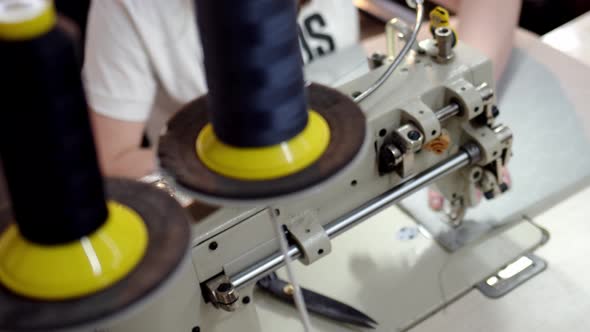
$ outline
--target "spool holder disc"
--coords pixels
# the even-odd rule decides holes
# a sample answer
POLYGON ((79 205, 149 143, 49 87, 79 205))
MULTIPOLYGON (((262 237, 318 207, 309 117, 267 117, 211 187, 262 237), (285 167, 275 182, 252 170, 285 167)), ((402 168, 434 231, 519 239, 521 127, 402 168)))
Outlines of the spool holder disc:
MULTIPOLYGON (((59 301, 44 301, 31 299, 17 295, 0 285, 0 331, 50 331, 77 327, 109 319, 148 297, 174 274, 188 254, 190 229, 188 222, 189 218, 184 210, 175 199, 151 185, 128 180, 116 179, 106 179, 105 186, 107 199, 118 202, 132 209, 142 217, 147 227, 149 242, 144 256, 138 265, 124 278, 110 287, 91 295, 71 300, 59 301)), ((13 221, 7 208, 0 215, 0 232, 4 231, 13 221)), ((34 208, 34 201, 31 201, 31 208, 34 208)))
POLYGON ((317 84, 311 84, 307 89, 308 107, 321 115, 328 123, 331 135, 329 144, 323 155, 313 164, 299 172, 277 179, 252 181, 230 178, 219 174, 209 169, 198 157, 195 151, 195 142, 202 128, 209 122, 206 96, 198 98, 185 106, 169 121, 165 133, 160 137, 158 152, 161 168, 189 193, 195 193, 198 198, 206 197, 215 200, 261 200, 284 196, 305 190, 326 180, 341 170, 353 160, 363 145, 366 135, 366 121, 362 109, 348 97, 333 89, 317 84))

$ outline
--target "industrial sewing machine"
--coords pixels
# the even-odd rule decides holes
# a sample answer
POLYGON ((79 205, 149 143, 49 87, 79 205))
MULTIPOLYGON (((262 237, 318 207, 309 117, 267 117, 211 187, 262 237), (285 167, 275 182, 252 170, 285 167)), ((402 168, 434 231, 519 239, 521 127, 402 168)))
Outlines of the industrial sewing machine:
MULTIPOLYGON (((156 227, 148 223, 148 253, 122 277, 91 291, 59 296, 39 296, 5 282, 0 295, 0 331, 51 331, 74 330, 105 331, 260 331, 261 327, 256 310, 255 283, 266 275, 282 267, 286 258, 297 259, 307 266, 331 254, 331 240, 418 190, 434 184, 449 202, 446 217, 437 221, 457 230, 466 210, 478 204, 478 191, 491 200, 509 189, 502 179, 502 172, 511 158, 512 133, 508 127, 497 123, 491 62, 469 46, 454 42, 451 29, 444 26, 434 28, 434 39, 414 43, 423 15, 422 5, 418 3, 417 25, 404 36, 406 44, 399 53, 374 58, 371 72, 334 90, 314 83, 306 84, 309 106, 327 119, 332 134, 329 145, 323 153, 329 157, 303 169, 316 169, 305 178, 292 178, 287 184, 280 182, 291 175, 261 180, 244 180, 222 174, 213 181, 191 178, 191 172, 183 170, 186 131, 193 150, 196 136, 206 124, 203 99, 193 102, 172 119, 162 136, 159 151, 163 177, 147 180, 166 190, 153 192, 140 185, 107 182, 107 190, 114 199, 126 204, 147 220, 151 212, 163 221, 156 227), (164 239, 149 232, 167 226, 166 220, 181 224, 189 220, 171 201, 168 193, 187 203, 190 214, 190 239, 182 236, 181 225, 164 239), (286 252, 279 250, 279 237, 272 227, 273 222, 281 225, 289 246, 286 252), (168 257, 157 261, 158 251, 168 257), (149 241, 164 241, 152 248, 149 241), (278 185, 259 184, 265 180, 278 185)), ((492 261, 488 266, 490 274, 511 261, 492 261)), ((487 234, 480 234, 471 241, 479 241, 501 233, 497 229, 487 234)), ((205 52, 215 52, 217 46, 210 40, 204 44, 205 52)), ((518 246, 508 256, 515 258, 527 250, 518 246)), ((214 5, 202 11, 217 18, 214 5)), ((2 257, 11 257, 4 244, 2 257)), ((424 308, 422 314, 427 314, 433 308, 424 308)), ((7 229, 8 220, 3 220, 3 229, 7 229)), ((4 156, 5 164, 10 157, 7 152, 4 156)))

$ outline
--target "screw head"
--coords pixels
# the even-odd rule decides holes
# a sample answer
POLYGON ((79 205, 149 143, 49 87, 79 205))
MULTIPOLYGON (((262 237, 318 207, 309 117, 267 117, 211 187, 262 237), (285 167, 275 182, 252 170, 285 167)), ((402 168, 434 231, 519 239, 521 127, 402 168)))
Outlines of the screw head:
POLYGON ((292 296, 294 293, 294 287, 290 284, 286 284, 283 289, 283 293, 286 295, 288 295, 292 296))
POLYGON ((493 105, 495 106, 492 106, 492 116, 495 118, 499 116, 500 114, 500 112, 497 106, 493 105))
POLYGON ((408 132, 407 137, 411 140, 416 141, 420 139, 421 138, 421 134, 418 131, 414 130, 410 130, 412 131, 408 132))
POLYGON ((419 232, 417 227, 403 227, 398 231, 397 238, 402 241, 407 241, 412 240, 417 237, 417 236, 419 232))
POLYGON ((502 193, 503 193, 509 190, 509 185, 508 187, 507 183, 501 183, 499 186, 502 193))
POLYGON ((217 291, 220 292, 227 292, 231 290, 232 289, 232 285, 228 283, 222 283, 217 287, 217 291))

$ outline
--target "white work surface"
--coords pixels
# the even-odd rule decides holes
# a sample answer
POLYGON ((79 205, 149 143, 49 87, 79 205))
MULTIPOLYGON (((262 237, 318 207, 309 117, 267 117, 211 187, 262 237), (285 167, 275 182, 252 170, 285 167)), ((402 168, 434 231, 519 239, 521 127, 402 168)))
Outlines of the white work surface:
MULTIPOLYGON (((436 313, 410 330, 414 332, 467 331, 590 331, 590 286, 587 282, 590 272, 587 255, 590 251, 590 226, 586 217, 590 212, 590 189, 586 189, 564 201, 534 219, 536 223, 550 232, 551 238, 547 244, 535 252, 549 263, 549 269, 499 300, 488 299, 476 290, 469 291, 442 310, 436 313)), ((322 272, 322 280, 305 273, 306 268, 298 266, 300 281, 305 285, 324 285, 323 290, 337 293, 340 299, 362 310, 370 307, 373 300, 387 304, 387 299, 370 297, 351 282, 363 282, 369 293, 372 284, 386 284, 390 280, 389 289, 382 294, 393 293, 403 298, 404 306, 380 308, 367 313, 379 321, 385 321, 408 310, 426 294, 445 292, 444 272, 449 269, 448 262, 437 261, 442 257, 432 240, 421 235, 405 243, 399 241, 396 236, 401 226, 412 226, 411 221, 394 208, 388 213, 388 222, 381 217, 368 221, 358 229, 344 235, 342 241, 352 247, 358 245, 357 251, 369 253, 387 241, 391 241, 391 259, 384 270, 382 265, 377 269, 374 264, 382 264, 382 260, 370 260, 368 255, 358 255, 331 266, 341 266, 332 270, 321 267, 327 263, 318 262, 309 269, 322 272), (427 260, 432 267, 421 272, 439 274, 433 278, 441 279, 441 288, 423 289, 418 292, 409 292, 403 284, 415 283, 424 278, 419 276, 416 280, 404 280, 404 273, 393 272, 421 268, 427 260), (372 277, 358 277, 374 270, 372 277)), ((569 101, 578 113, 585 110, 590 94, 590 68, 544 44, 532 34, 520 31, 517 36, 516 46, 544 66, 552 73, 569 101)), ((295 331, 299 327, 294 309, 258 294, 258 308, 264 331, 295 331)), ((326 320, 314 317, 313 322, 316 331, 355 331, 355 329, 336 328, 334 324, 326 320)), ((367 50, 384 50, 382 36, 365 42, 367 50)), ((352 248, 338 248, 340 240, 334 242, 334 252, 326 260, 340 260, 339 251, 352 248)), ((590 147, 579 154, 588 154, 590 147)), ((534 110, 524 110, 535 116, 534 110)), ((543 143, 543 137, 539 137, 539 144, 543 143)), ((590 129, 586 122, 580 124, 590 129)), ((568 143, 565 137, 563 145, 568 143)))
POLYGON ((549 268, 504 297, 496 300, 487 299, 479 291, 474 290, 421 324, 414 328, 410 332, 434 332, 449 331, 458 332, 491 331, 515 332, 532 331, 539 332, 560 331, 581 332, 590 331, 590 285, 588 281, 590 276, 590 264, 588 257, 590 250, 590 223, 589 219, 590 211, 588 204, 590 197, 590 189, 586 189, 536 218, 536 222, 550 232, 551 238, 547 244, 535 252, 548 262, 549 268))
MULTIPOLYGON (((469 331, 581 331, 590 331, 590 283, 590 263, 587 258, 590 253, 590 221, 588 217, 590 213, 590 189, 586 189, 535 218, 535 222, 550 232, 551 240, 536 253, 547 260, 550 268, 503 298, 496 300, 491 300, 485 297, 477 290, 473 290, 445 309, 411 330, 412 332, 469 331)), ((565 94, 578 112, 590 111, 590 67, 545 45, 536 36, 519 30, 516 40, 517 47, 542 64, 557 78, 565 94)), ((570 48, 565 51, 571 55, 588 61, 590 53, 588 48, 582 49, 570 48)), ((578 20, 585 23, 586 31, 590 31, 590 17, 578 20)), ((575 26, 581 32, 582 25, 570 25, 569 31, 575 26)), ((590 147, 585 151, 580 151, 580 154, 589 154, 590 147)), ((369 49, 374 49, 375 44, 368 44, 369 49)), ((547 174, 547 176, 559 176, 559 174, 547 174)), ((533 117, 535 110, 529 110, 533 117)), ((539 145, 544 138, 539 137, 539 145)), ((590 128, 586 122, 585 128, 590 128)))
POLYGON ((546 34, 541 38, 543 42, 576 59, 590 66, 590 43, 588 42, 590 34, 590 12, 585 14, 558 28, 546 34))

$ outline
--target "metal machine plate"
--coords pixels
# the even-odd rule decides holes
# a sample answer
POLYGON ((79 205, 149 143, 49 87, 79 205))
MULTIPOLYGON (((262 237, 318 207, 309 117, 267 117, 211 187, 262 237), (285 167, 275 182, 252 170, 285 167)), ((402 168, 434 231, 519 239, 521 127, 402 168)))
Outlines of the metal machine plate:
POLYGON ((499 276, 502 272, 497 273, 493 276, 485 280, 478 283, 476 287, 481 293, 490 298, 495 299, 502 297, 542 272, 547 268, 547 262, 538 256, 532 254, 527 254, 520 258, 528 259, 531 265, 511 276, 506 278, 502 278, 499 276), (491 281, 495 281, 492 285, 491 281))

